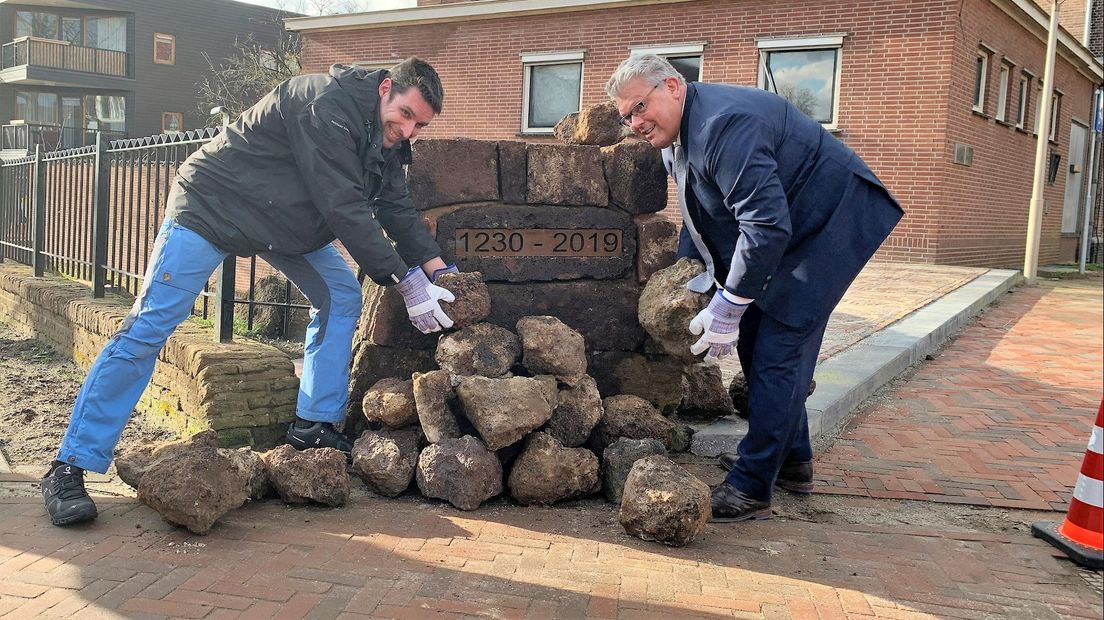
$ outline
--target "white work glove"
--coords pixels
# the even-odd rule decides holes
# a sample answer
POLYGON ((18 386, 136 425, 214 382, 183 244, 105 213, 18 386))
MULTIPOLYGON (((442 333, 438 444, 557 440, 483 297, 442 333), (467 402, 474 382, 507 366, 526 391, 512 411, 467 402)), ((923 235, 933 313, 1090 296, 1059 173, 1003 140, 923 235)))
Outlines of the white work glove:
POLYGON ((696 315, 689 325, 689 331, 694 335, 702 335, 689 349, 696 356, 708 350, 706 357, 720 359, 733 355, 738 338, 740 321, 749 304, 735 303, 722 289, 718 289, 708 306, 696 315))
POLYGON ((452 302, 455 298, 451 292, 444 288, 431 284, 429 280, 421 268, 417 266, 410 269, 405 276, 396 286, 397 290, 402 294, 411 323, 421 332, 426 334, 439 331, 452 326, 453 322, 445 313, 441 307, 440 301, 452 302))

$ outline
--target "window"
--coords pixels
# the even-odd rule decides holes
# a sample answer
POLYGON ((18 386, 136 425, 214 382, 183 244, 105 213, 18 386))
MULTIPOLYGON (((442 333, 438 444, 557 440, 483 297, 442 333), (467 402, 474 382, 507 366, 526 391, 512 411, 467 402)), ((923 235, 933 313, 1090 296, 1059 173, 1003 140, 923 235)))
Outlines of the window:
POLYGON ((1016 127, 1020 129, 1024 128, 1029 108, 1030 83, 1032 78, 1031 74, 1023 71, 1019 83, 1019 102, 1017 116, 1016 127))
POLYGON ((1053 92, 1051 100, 1051 106, 1049 124, 1048 141, 1057 141, 1057 131, 1059 123, 1061 100, 1061 93, 1057 92, 1053 92))
POLYGON ((975 74, 975 81, 972 110, 976 112, 984 114, 986 89, 986 84, 988 77, 988 68, 989 52, 983 49, 978 49, 976 57, 975 74))
POLYGON ((580 109, 581 96, 583 51, 542 54, 521 54, 524 69, 522 133, 551 133, 553 128, 563 117, 580 109))
POLYGON ((90 17, 86 19, 86 43, 88 47, 118 51, 127 51, 127 18, 122 16, 104 17, 90 17))
POLYGON ((183 131, 183 114, 178 112, 162 112, 162 133, 172 134, 183 131))
POLYGON ((124 132, 126 128, 126 101, 124 96, 104 95, 87 95, 84 99, 84 106, 87 117, 86 128, 124 132))
POLYGON ((684 44, 661 46, 638 47, 630 48, 630 55, 641 54, 654 54, 665 58, 684 78, 688 82, 700 81, 701 77, 704 43, 690 43, 684 44))
POLYGON ((791 39, 764 39, 758 41, 760 56, 759 86, 782 96, 809 117, 830 128, 834 128, 837 122, 842 43, 843 35, 791 39))
POLYGON ((14 38, 29 36, 53 39, 58 39, 58 29, 59 19, 56 14, 30 11, 16 11, 15 16, 14 38))
POLYGON ((29 123, 37 123, 58 124, 58 99, 57 94, 53 93, 26 91, 17 91, 13 119, 19 119, 29 123))
POLYGON ((999 77, 997 107, 995 117, 997 121, 1006 121, 1009 94, 1011 70, 1011 66, 1006 63, 1002 63, 1000 70, 999 77))
POLYGON ((82 19, 78 17, 63 17, 61 20, 61 39, 68 42, 73 45, 83 46, 84 42, 82 28, 82 19))
POLYGON ((163 64, 174 65, 176 53, 175 44, 175 36, 170 34, 154 33, 154 63, 159 64, 163 64))

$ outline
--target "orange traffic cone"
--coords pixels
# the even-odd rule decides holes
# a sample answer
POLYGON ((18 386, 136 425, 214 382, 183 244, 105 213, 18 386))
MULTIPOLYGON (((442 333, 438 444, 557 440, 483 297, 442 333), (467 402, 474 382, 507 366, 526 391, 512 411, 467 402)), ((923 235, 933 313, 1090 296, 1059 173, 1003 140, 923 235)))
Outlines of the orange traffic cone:
POLYGON ((1104 569, 1104 401, 1102 401, 1066 518, 1060 526, 1056 527, 1054 522, 1041 522, 1033 524, 1032 531, 1035 536, 1046 540, 1061 550, 1078 564, 1091 569, 1104 569))

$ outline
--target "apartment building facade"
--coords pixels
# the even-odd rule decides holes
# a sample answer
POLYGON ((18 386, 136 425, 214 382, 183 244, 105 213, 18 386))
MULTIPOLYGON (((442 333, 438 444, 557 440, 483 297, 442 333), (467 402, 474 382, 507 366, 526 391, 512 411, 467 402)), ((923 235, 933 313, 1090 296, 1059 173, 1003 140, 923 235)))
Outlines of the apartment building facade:
POLYGON ((217 64, 235 51, 235 43, 251 34, 263 41, 274 37, 286 12, 230 0, 0 0, 0 121, 4 126, 5 149, 40 143, 50 149, 85 145, 100 131, 110 138, 143 136, 202 128, 208 117, 196 109, 196 84, 209 70, 208 57, 217 64))

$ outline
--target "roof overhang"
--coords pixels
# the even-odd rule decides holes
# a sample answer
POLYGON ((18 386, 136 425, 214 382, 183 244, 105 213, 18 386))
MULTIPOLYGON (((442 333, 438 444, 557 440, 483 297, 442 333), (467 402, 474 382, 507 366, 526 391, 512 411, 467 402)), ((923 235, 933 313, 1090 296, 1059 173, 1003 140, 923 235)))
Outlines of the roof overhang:
POLYGON ((327 31, 395 27, 395 26, 479 20, 581 11, 682 3, 693 0, 483 0, 476 1, 329 16, 294 18, 285 20, 286 29, 294 31, 327 31))
MULTIPOLYGON (((1104 82, 1104 67, 1083 44, 1067 31, 1060 28, 1058 35, 1058 54, 1076 67, 1078 71, 1098 85, 1104 82)), ((990 0, 997 6, 1045 43, 1047 38, 1050 21, 1050 15, 1031 0, 990 0)))

